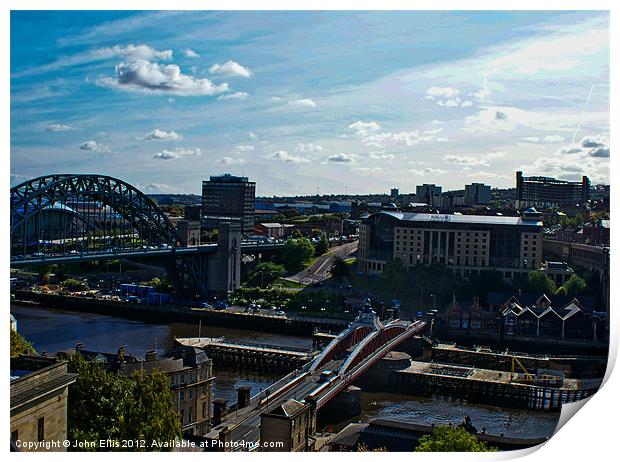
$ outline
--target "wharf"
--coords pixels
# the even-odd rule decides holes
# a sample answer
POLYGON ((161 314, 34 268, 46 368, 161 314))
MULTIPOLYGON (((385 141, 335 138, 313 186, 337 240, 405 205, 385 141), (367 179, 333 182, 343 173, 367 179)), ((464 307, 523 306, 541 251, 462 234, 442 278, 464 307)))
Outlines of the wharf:
POLYGON ((558 411, 563 403, 578 401, 594 394, 601 384, 601 379, 582 380, 564 378, 560 384, 529 382, 523 374, 447 364, 412 361, 410 366, 405 369, 394 372, 391 376, 392 385, 405 392, 427 396, 444 396, 511 407, 541 410, 558 411))

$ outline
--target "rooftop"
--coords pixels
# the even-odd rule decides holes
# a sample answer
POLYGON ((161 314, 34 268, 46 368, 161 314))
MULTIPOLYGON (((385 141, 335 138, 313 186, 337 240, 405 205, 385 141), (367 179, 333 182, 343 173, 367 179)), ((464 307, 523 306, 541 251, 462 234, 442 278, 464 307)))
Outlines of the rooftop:
POLYGON ((524 219, 520 217, 494 216, 475 215, 437 214, 381 211, 372 215, 382 214, 389 215, 400 221, 425 222, 440 222, 453 223, 476 224, 514 225, 518 225, 542 227, 544 223, 540 220, 536 220, 524 219))

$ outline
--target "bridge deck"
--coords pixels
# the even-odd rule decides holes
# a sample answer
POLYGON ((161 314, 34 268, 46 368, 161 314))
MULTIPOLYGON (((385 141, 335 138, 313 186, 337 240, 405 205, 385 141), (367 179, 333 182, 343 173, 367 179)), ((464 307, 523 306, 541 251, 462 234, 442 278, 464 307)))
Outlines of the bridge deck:
POLYGON ((204 349, 211 347, 217 347, 240 350, 253 351, 283 355, 294 356, 302 358, 307 357, 312 353, 310 350, 301 349, 290 347, 278 347, 270 345, 266 345, 227 341, 222 338, 195 337, 193 338, 176 338, 175 341, 181 345, 194 347, 204 349))

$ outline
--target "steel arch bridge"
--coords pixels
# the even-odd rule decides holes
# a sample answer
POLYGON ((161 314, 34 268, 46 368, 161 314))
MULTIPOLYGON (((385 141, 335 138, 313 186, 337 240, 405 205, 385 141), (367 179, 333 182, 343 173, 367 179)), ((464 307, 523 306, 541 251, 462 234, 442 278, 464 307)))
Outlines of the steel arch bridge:
POLYGON ((51 251, 65 252, 69 249, 81 251, 113 245, 124 250, 144 247, 179 246, 180 239, 174 226, 153 200, 127 182, 109 176, 88 174, 55 174, 34 178, 11 188, 11 248, 13 256, 20 253, 25 254, 41 247, 49 247, 51 251))

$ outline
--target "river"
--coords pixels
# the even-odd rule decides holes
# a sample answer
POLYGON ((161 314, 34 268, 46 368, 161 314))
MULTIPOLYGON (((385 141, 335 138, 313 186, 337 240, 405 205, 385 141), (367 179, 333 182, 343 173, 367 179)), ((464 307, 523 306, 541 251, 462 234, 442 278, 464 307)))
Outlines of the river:
MULTIPOLYGON (((143 357, 147 350, 155 349, 161 354, 173 346, 175 337, 198 337, 199 325, 182 322, 167 323, 151 323, 98 314, 84 313, 11 304, 11 312, 17 320, 19 332, 32 342, 38 352, 54 353, 73 348, 81 341, 87 350, 95 351, 114 352, 123 344, 129 353, 143 357)), ((517 437, 543 437, 552 435, 559 419, 559 413, 538 412, 503 408, 438 399, 430 399, 390 393, 364 393, 362 395, 362 414, 332 426, 336 429, 342 428, 350 421, 365 421, 377 417, 422 424, 460 423, 464 415, 469 415, 474 425, 491 433, 517 437)), ((280 376, 272 374, 262 374, 226 369, 214 368, 215 375, 214 396, 229 399, 229 404, 236 402, 236 387, 243 385, 252 386, 252 395, 277 380, 280 376)), ((202 325, 199 330, 202 336, 219 337, 250 342, 311 349, 312 340, 308 337, 267 333, 202 325)))

